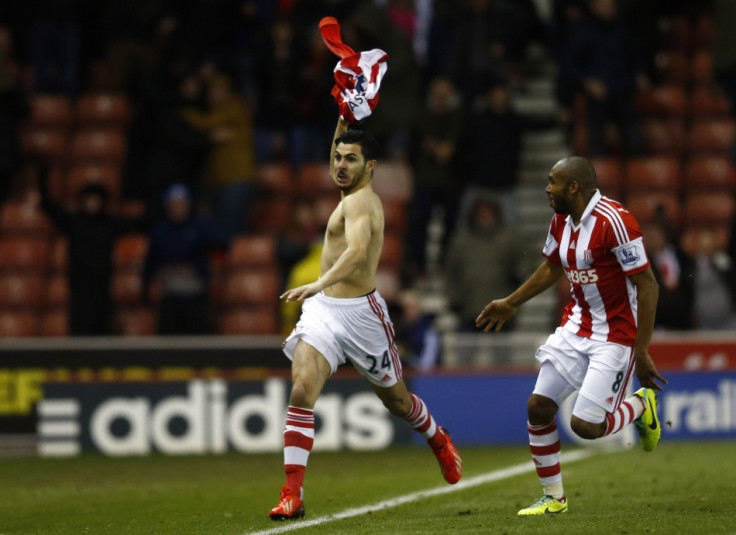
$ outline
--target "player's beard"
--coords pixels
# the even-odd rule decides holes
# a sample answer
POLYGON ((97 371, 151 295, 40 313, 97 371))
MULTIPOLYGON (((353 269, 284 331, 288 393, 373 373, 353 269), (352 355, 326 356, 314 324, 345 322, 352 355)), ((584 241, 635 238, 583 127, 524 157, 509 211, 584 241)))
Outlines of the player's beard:
POLYGON ((361 184, 366 172, 366 168, 364 165, 363 169, 356 173, 354 177, 353 176, 347 185, 338 185, 338 187, 343 194, 348 194, 360 184, 361 184))

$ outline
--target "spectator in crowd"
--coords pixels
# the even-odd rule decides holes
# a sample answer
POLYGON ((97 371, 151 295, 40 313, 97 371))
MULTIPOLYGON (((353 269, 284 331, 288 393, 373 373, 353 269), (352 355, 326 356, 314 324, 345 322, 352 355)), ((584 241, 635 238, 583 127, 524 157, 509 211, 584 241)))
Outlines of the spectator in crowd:
POLYGON ((324 226, 320 225, 313 200, 304 200, 297 203, 291 213, 291 217, 285 229, 278 233, 276 254, 282 276, 283 274, 282 289, 288 288, 287 281, 295 265, 307 255, 316 241, 321 241, 324 231, 324 226))
POLYGON ((643 226, 644 245, 652 266, 652 270, 660 288, 655 321, 655 328, 679 330, 691 329, 694 325, 694 275, 695 267, 694 260, 678 246, 676 242, 671 239, 667 228, 662 222, 654 221, 643 226))
POLYGON ((482 90, 486 80, 492 77, 503 79, 517 79, 522 75, 520 68, 530 41, 544 36, 534 34, 540 32, 542 27, 533 5, 529 1, 506 2, 495 0, 467 0, 461 4, 456 26, 452 30, 452 53, 449 57, 449 64, 445 66, 461 89, 464 98, 470 103, 482 90))
POLYGON ((9 28, 0 26, 0 204, 9 196, 13 174, 19 169, 21 161, 21 154, 19 128, 21 120, 29 114, 30 110, 28 100, 19 84, 17 68, 13 55, 13 37, 9 28))
POLYGON ((400 312, 396 326, 396 339, 399 346, 399 353, 403 361, 409 369, 422 373, 430 372, 441 364, 442 348, 442 342, 440 334, 434 324, 434 315, 426 313, 423 309, 420 295, 416 290, 408 289, 401 292, 399 299, 400 312))
POLYGON ((81 61, 82 17, 85 8, 83 0, 53 0, 41 2, 32 2, 34 9, 28 11, 32 14, 29 21, 28 44, 29 61, 34 70, 34 91, 41 93, 63 93, 72 97, 78 93, 81 61))
POLYGON ((148 155, 145 167, 141 170, 146 203, 152 213, 160 215, 162 210, 161 199, 164 191, 174 183, 184 183, 191 191, 195 199, 200 198, 201 179, 205 160, 213 145, 212 137, 207 131, 195 128, 185 117, 185 110, 202 109, 203 80, 197 73, 189 73, 182 78, 178 88, 178 93, 169 100, 162 102, 157 111, 157 119, 153 125, 154 131, 147 148, 148 155))
POLYGON ((156 221, 150 230, 148 251, 144 267, 143 285, 146 298, 151 299, 154 292, 154 281, 157 287, 159 296, 158 333, 167 335, 182 334, 206 334, 214 332, 209 297, 211 271, 210 264, 211 254, 215 251, 225 251, 228 247, 228 242, 211 223, 197 216, 193 211, 191 193, 184 184, 173 184, 165 193, 164 200, 166 215, 156 221))
POLYGON ((207 133, 213 144, 205 162, 204 175, 204 191, 209 203, 213 221, 229 238, 237 234, 247 231, 248 218, 255 194, 256 167, 252 117, 232 88, 230 79, 220 74, 210 79, 207 91, 207 109, 203 111, 192 107, 184 111, 184 117, 196 129, 207 133))
POLYGON ((715 330, 728 330, 733 331, 736 327, 736 269, 733 261, 726 252, 718 247, 717 238, 713 229, 706 227, 699 230, 697 238, 695 260, 694 302, 696 327, 700 329, 715 330))
POLYGON ((408 228, 408 254, 410 263, 408 277, 426 275, 428 228, 435 208, 442 209, 443 227, 443 252, 454 231, 462 187, 457 170, 455 157, 462 134, 463 111, 460 97, 451 80, 439 76, 430 82, 424 111, 412 137, 412 152, 411 156, 414 181, 414 190, 410 208, 411 218, 408 228))
MULTIPOLYGON (((460 319, 459 330, 466 332, 477 332, 475 321, 479 311, 486 305, 487 295, 502 295, 510 293, 518 284, 522 276, 522 247, 518 235, 504 225, 502 212, 498 203, 491 197, 479 197, 475 201, 469 213, 467 226, 460 228, 451 241, 445 267, 445 280, 447 296, 450 306, 460 319)), ((507 322, 506 327, 512 326, 507 322)))
POLYGON ((467 201, 479 193, 496 195, 502 202, 504 214, 508 222, 515 220, 516 204, 513 197, 518 180, 523 135, 526 131, 553 127, 559 124, 556 119, 543 117, 535 118, 518 114, 512 107, 510 86, 502 81, 492 81, 473 103, 466 125, 460 149, 460 157, 462 172, 468 184, 463 205, 462 218, 467 211, 467 201))
POLYGON ((111 215, 109 208, 109 192, 102 186, 95 184, 86 185, 77 193, 77 211, 71 211, 51 199, 48 189, 48 172, 44 167, 39 174, 39 185, 42 208, 68 240, 68 266, 67 271, 69 291, 69 334, 73 336, 94 336, 111 334, 112 301, 111 297, 112 253, 116 239, 123 234, 144 231, 147 223, 145 218, 124 218, 111 215))
POLYGON ((258 83, 255 120, 256 132, 256 151, 258 162, 279 161, 290 161, 290 150, 294 144, 293 127, 297 119, 301 88, 297 77, 302 68, 302 58, 299 51, 295 27, 288 18, 278 17, 272 22, 265 40, 259 47, 256 70, 258 83))
MULTIPOLYGON (((586 97, 586 115, 588 135, 588 155, 601 156, 608 153, 605 134, 608 123, 615 124, 624 149, 629 156, 641 152, 641 138, 634 110, 634 98, 637 87, 644 88, 650 84, 646 74, 646 58, 634 49, 630 29, 619 16, 616 0, 592 0, 590 4, 590 16, 576 26, 570 38, 561 68, 564 81, 561 86, 573 87, 575 91, 581 91, 586 97)), ((572 102, 572 97, 564 97, 566 101, 572 102)))
MULTIPOLYGON (((319 278, 321 271, 321 259, 323 248, 323 241, 321 236, 312 242, 304 256, 292 266, 288 274, 288 278, 286 282, 285 288, 293 288, 307 284, 319 278)), ((281 301, 281 310, 282 332, 287 336, 291 333, 300 317, 303 304, 299 301, 281 301)))

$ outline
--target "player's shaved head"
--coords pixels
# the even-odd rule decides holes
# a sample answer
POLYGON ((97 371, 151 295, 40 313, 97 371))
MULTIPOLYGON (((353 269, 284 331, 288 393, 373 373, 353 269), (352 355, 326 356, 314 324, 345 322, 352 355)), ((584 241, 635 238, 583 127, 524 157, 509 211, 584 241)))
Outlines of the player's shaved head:
POLYGON ((597 176, 594 168, 590 161, 584 158, 577 156, 565 158, 558 161, 553 167, 552 172, 569 182, 573 180, 577 181, 580 189, 584 194, 591 193, 597 188, 597 176))

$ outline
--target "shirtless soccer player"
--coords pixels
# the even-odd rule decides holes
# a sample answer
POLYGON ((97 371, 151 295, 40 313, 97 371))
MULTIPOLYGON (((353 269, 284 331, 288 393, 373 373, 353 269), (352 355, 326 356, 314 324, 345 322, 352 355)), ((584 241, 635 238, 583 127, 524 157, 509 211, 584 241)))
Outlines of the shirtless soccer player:
POLYGON ((284 458, 286 477, 278 504, 269 512, 273 520, 295 519, 304 516, 303 478, 314 437, 314 406, 326 381, 339 365, 348 361, 367 378, 376 394, 391 413, 403 419, 426 438, 439 463, 446 482, 453 484, 460 479, 462 471, 461 459, 446 430, 436 424, 424 402, 406 389, 386 303, 375 288, 375 276, 384 237, 384 216, 381 201, 372 188, 372 177, 376 162, 377 144, 371 136, 360 130, 349 130, 346 122, 339 120, 331 152, 330 175, 341 194, 341 200, 328 220, 322 255, 321 276, 312 283, 288 290, 281 296, 288 301, 303 302, 301 317, 294 330, 284 342, 284 352, 292 361, 292 385, 284 435, 284 458))

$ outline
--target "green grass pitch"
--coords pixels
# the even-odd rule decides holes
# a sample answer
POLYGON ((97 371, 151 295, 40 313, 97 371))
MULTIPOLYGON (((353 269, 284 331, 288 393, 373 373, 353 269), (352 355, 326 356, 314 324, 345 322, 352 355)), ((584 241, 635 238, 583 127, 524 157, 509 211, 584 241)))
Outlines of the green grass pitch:
MULTIPOLYGON (((736 534, 736 449, 731 441, 703 443, 664 443, 652 454, 635 449, 601 454, 563 465, 563 477, 571 508, 566 516, 518 518, 515 512, 542 495, 535 474, 531 472, 365 514, 297 529, 300 521, 273 523, 266 515, 277 500, 282 477, 281 454, 184 457, 107 458, 94 455, 58 460, 31 458, 0 460, 0 535, 156 534, 167 535, 239 535, 280 528, 299 534, 520 534, 736 534)), ((313 452, 306 477, 306 521, 445 485, 429 449, 418 447, 400 447, 381 452, 313 452)), ((466 479, 531 461, 525 446, 496 448, 462 448, 466 479)))

